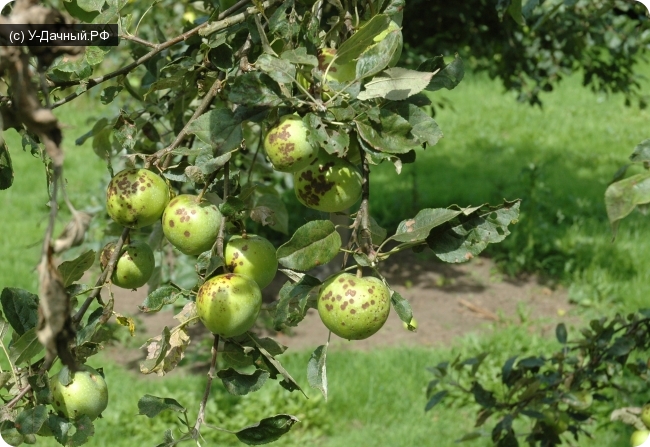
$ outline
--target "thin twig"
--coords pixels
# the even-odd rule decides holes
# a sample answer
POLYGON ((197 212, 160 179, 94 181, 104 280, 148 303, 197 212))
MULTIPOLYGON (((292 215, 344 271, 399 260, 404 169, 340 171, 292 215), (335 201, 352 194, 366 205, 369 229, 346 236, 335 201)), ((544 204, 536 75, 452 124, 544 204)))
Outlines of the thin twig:
MULTIPOLYGON (((52 109, 56 108, 73 100, 93 87, 118 76, 126 74, 149 60, 161 52, 168 48, 186 40, 208 26, 212 30, 216 31, 224 29, 243 22, 252 14, 258 11, 255 7, 248 8, 245 12, 236 15, 232 17, 227 16, 249 2, 250 0, 243 0, 219 14, 216 22, 206 22, 178 36, 163 43, 156 45, 151 51, 130 64, 106 75, 87 80, 87 87, 83 92, 77 93, 73 93, 53 104, 52 109)), ((80 80, 53 82, 51 86, 60 87, 68 87, 80 84, 80 80)), ((267 8, 281 0, 268 0, 263 3, 263 8, 267 8)))
POLYGON ((115 245, 113 252, 104 270, 96 282, 94 289, 74 316, 72 320, 73 324, 77 324, 83 317, 93 300, 99 297, 103 285, 107 279, 111 277, 115 266, 118 260, 122 248, 129 235, 130 228, 124 228, 122 234, 115 245))
MULTIPOLYGON (((225 229, 227 221, 227 216, 223 217, 216 241, 216 246, 217 254, 220 258, 224 259, 224 249, 225 229)), ((228 200, 230 184, 229 183, 229 166, 230 162, 228 161, 224 166, 224 186, 223 201, 224 203, 228 200)))
POLYGON ((199 436, 201 424, 204 422, 207 403, 210 394, 212 382, 215 375, 218 351, 219 335, 215 334, 211 353, 212 353, 210 368, 208 373, 206 386, 202 400, 199 407, 198 417, 193 430, 195 439, 199 436))
POLYGON ((123 39, 132 41, 141 45, 146 46, 152 48, 157 48, 157 44, 150 42, 146 40, 133 35, 127 34, 121 34, 123 35, 118 36, 123 39))
POLYGON ((160 160, 176 148, 180 144, 187 134, 190 125, 195 120, 206 110, 222 86, 222 80, 225 75, 222 71, 219 76, 210 89, 206 94, 201 103, 197 108, 192 116, 188 121, 172 143, 167 147, 156 152, 149 157, 149 160, 160 160))
POLYGON ((6 408, 10 409, 14 407, 31 389, 31 385, 27 384, 29 385, 26 386, 22 389, 20 391, 12 400, 7 403, 6 408))

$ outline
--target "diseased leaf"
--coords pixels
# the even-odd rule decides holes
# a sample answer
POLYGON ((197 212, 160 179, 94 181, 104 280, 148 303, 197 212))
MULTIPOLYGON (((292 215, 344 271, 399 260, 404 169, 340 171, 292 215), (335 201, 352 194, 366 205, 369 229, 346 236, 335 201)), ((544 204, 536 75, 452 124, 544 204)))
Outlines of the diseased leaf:
POLYGON ((260 445, 272 442, 278 439, 290 430, 293 425, 300 421, 292 415, 279 414, 271 417, 265 418, 257 423, 244 428, 235 433, 235 434, 240 441, 248 445, 260 445))
POLYGON ((34 434, 38 432, 43 424, 48 419, 47 408, 45 405, 38 405, 35 407, 25 410, 17 416, 15 423, 18 432, 23 435, 34 434))
POLYGON ((253 374, 243 374, 231 368, 225 370, 221 370, 216 374, 222 381, 226 389, 230 394, 237 395, 244 395, 259 390, 270 376, 269 372, 258 368, 253 374))
POLYGON ((340 46, 336 55, 336 64, 343 65, 356 59, 371 46, 375 44, 374 38, 387 29, 391 20, 388 15, 378 14, 373 17, 353 35, 340 46))
POLYGON ((142 305, 138 306, 139 310, 147 313, 160 311, 165 305, 174 303, 181 295, 177 287, 170 285, 163 285, 149 294, 142 305))
POLYGON ((65 287, 69 286, 80 279, 87 270, 91 268, 94 262, 96 254, 94 250, 89 250, 79 256, 71 261, 66 261, 57 266, 65 287))
POLYGON ((283 83, 287 84, 293 82, 296 77, 296 69, 294 65, 288 61, 265 53, 260 56, 255 63, 256 67, 265 72, 278 83, 283 83))
POLYGON ((135 334, 136 327, 135 325, 135 321, 130 317, 126 317, 122 315, 118 314, 116 314, 116 320, 119 325, 127 327, 132 338, 135 334))
POLYGON ((388 33, 380 42, 376 43, 363 52, 358 59, 356 66, 356 79, 362 79, 367 78, 375 75, 387 67, 393 58, 397 51, 401 51, 403 40, 401 30, 397 29, 388 33))
POLYGON ((310 357, 307 368, 307 375, 310 386, 321 391, 326 402, 327 401, 328 391, 328 386, 326 368, 326 357, 328 344, 316 348, 310 357))
POLYGON ((615 237, 620 221, 627 216, 638 206, 650 203, 650 172, 645 172, 627 178, 612 184, 608 187, 605 193, 605 203, 608 217, 615 237))
POLYGON ((629 159, 633 162, 646 162, 650 161, 650 139, 646 139, 637 145, 629 159))
POLYGON ((398 226, 395 234, 389 238, 401 242, 413 242, 424 241, 429 235, 432 229, 452 220, 462 213, 462 211, 448 209, 437 208, 433 209, 423 209, 413 218, 402 221, 398 226))
POLYGON ((261 107, 273 107, 282 104, 281 93, 279 87, 272 78, 263 73, 257 72, 250 72, 236 77, 230 90, 228 96, 229 101, 246 106, 261 107))
POLYGON ((0 296, 0 302, 2 305, 4 316, 14 330, 18 335, 22 335, 29 330, 35 327, 38 319, 38 297, 26 290, 14 288, 4 288, 0 296))
POLYGON ((296 270, 303 271, 309 270, 317 266, 326 264, 336 256, 341 246, 341 241, 340 236, 336 230, 334 224, 330 221, 318 220, 309 222, 298 229, 289 241, 278 248, 277 253, 278 262, 285 267, 296 270))
POLYGON ((285 51, 280 55, 281 59, 285 60, 295 65, 308 65, 313 67, 318 66, 318 60, 316 56, 308 54, 305 47, 300 47, 295 49, 285 51))
MULTIPOLYGON (((224 107, 209 110, 191 123, 188 128, 188 133, 193 134, 202 141, 212 147, 218 147, 222 156, 226 153, 238 147, 243 139, 241 124, 242 120, 241 116, 224 107)), ((202 172, 209 173, 213 172, 228 161, 216 158, 213 166, 207 167, 202 167, 202 172)), ((213 160, 213 153, 206 154, 209 160, 213 160)))
POLYGON ((176 399, 158 397, 146 394, 138 402, 139 415, 144 415, 149 418, 153 418, 163 411, 170 410, 175 412, 184 413, 187 411, 176 399))
POLYGON ((427 244, 439 258, 445 262, 454 263, 466 262, 479 254, 486 248, 488 244, 500 242, 510 234, 508 226, 517 222, 519 214, 520 201, 506 202, 501 206, 476 209, 466 209, 458 217, 458 223, 450 223, 434 228, 427 239, 427 244))

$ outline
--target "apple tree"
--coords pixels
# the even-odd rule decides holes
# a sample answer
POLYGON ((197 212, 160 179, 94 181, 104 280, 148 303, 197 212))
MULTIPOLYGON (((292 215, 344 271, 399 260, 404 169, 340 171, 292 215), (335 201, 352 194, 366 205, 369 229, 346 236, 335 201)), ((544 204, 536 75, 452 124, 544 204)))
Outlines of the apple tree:
MULTIPOLYGON (((34 442, 37 436, 53 435, 62 446, 86 443, 106 406, 110 411, 110 377, 104 378, 92 359, 106 341, 105 325, 112 320, 132 330, 134 322, 115 309, 114 287, 150 289, 140 311, 151 314, 172 303, 182 309, 176 317, 179 323, 146 342, 147 356, 140 366, 141 373, 165 375, 178 365, 191 341, 189 326, 202 323, 212 334, 212 349, 204 396, 198 409, 186 409, 182 402, 163 396, 143 395, 137 403, 140 414, 153 418, 164 410, 178 413, 180 424, 160 434, 160 447, 200 439, 201 433, 215 428, 204 423, 212 382, 220 379, 227 391, 238 396, 258 390, 272 379, 289 392, 303 392, 280 358, 286 347, 254 330, 262 312, 276 330, 299 325, 310 308, 317 309, 326 328, 345 339, 365 339, 380 330, 391 309, 409 326, 413 316, 408 302, 393 290, 381 273, 381 263, 402 250, 430 250, 444 262, 459 263, 477 256, 489 244, 502 241, 518 218, 519 201, 420 210, 415 216, 405 216, 395 233, 388 235, 369 214, 374 166, 393 163, 397 182, 401 167, 438 143, 443 133, 427 110, 437 90, 455 88, 464 76, 461 58, 427 58, 415 69, 399 68, 405 0, 273 0, 207 1, 184 4, 171 1, 71 0, 44 6, 32 0, 17 0, 10 14, 0 18, 0 24, 74 22, 119 25, 120 46, 0 46, 0 65, 8 86, 0 104, 3 127, 20 131, 24 146, 39 155, 47 175, 50 213, 38 267, 39 293, 7 287, 1 293, 3 332, 11 339, 5 353, 11 368, 0 374, 4 402, 0 433, 12 445, 34 442), (91 216, 75 208, 75 197, 66 194, 62 140, 76 137, 79 144, 88 141, 107 167, 105 214, 91 216), (61 127, 51 109, 71 107, 89 92, 101 92, 96 107, 114 105, 115 115, 95 121, 84 135, 71 135, 61 127), (303 210, 321 213, 298 228, 288 228, 287 209, 280 192, 293 188, 303 210), (162 259, 192 259, 191 283, 177 281, 176 262, 156 263, 153 253, 163 253, 162 259), (264 306, 260 295, 278 271, 287 278, 276 301, 264 306), (89 225, 97 226, 107 245, 98 253, 83 246, 89 225), (53 235, 58 213, 68 211, 71 219, 60 236, 53 235), (314 268, 337 261, 333 273, 322 281, 313 275, 314 268), (102 271, 92 283, 81 279, 97 263, 102 271), (276 247, 264 236, 274 232, 284 241, 276 247), (342 216, 344 224, 334 225, 329 215, 342 216), (229 366, 218 371, 217 358, 229 366), (65 257, 73 246, 76 256, 65 257)), ((246 444, 261 444, 280 438, 299 420, 290 414, 275 414, 231 433, 246 444)), ((305 365, 310 385, 327 396, 326 358, 329 340, 324 340, 305 365)), ((10 188, 14 177, 10 154, 22 149, 0 146, 0 188, 10 188)))

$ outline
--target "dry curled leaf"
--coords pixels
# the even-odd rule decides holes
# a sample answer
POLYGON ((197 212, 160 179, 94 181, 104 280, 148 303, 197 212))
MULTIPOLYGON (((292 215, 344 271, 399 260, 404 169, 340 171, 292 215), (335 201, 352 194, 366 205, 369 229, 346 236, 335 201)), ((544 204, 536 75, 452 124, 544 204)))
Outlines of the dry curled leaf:
POLYGON ((72 247, 80 245, 83 241, 93 215, 83 212, 73 211, 72 219, 68 222, 61 233, 53 243, 53 249, 54 253, 60 253, 72 247))

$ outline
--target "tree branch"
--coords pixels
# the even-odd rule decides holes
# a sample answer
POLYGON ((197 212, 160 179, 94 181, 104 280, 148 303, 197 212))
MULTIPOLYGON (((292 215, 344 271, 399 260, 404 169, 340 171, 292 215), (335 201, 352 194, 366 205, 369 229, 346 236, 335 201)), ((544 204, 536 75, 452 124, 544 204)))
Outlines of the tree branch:
POLYGON ((208 374, 206 386, 202 400, 200 404, 197 420, 193 429, 193 434, 195 439, 199 437, 200 428, 205 419, 205 413, 208 399, 210 395, 212 382, 215 375, 218 351, 219 337, 218 335, 214 335, 214 339, 211 353, 212 353, 210 368, 208 374))

